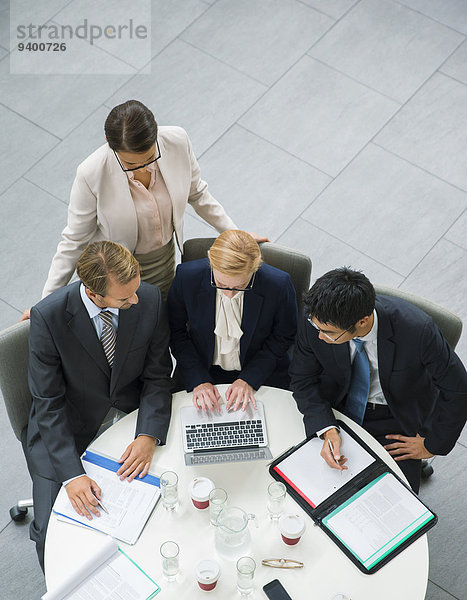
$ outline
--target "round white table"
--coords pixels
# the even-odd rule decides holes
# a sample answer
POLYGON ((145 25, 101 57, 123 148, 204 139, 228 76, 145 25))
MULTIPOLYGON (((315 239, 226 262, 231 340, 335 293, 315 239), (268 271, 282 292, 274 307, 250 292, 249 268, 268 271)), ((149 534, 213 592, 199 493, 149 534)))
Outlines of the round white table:
MULTIPOLYGON (((207 593, 198 587, 194 574, 195 563, 204 558, 214 558, 221 565, 221 576, 215 590, 209 592, 211 599, 237 600, 235 564, 217 556, 214 546, 215 527, 209 524, 209 510, 195 510, 188 493, 188 484, 196 476, 207 476, 227 491, 229 506, 238 506, 257 516, 258 528, 249 523, 252 540, 251 554, 257 563, 254 598, 266 598, 261 586, 277 577, 294 600, 331 600, 336 593, 345 592, 354 600, 390 600, 399 599, 424 600, 428 576, 428 546, 426 534, 373 575, 364 575, 313 522, 293 499, 287 495, 285 511, 304 515, 307 529, 297 546, 288 547, 282 542, 277 524, 267 517, 267 487, 272 480, 266 461, 261 461, 195 466, 185 466, 180 427, 179 407, 191 404, 192 395, 181 391, 173 396, 172 415, 167 445, 156 449, 150 471, 158 475, 165 470, 173 470, 178 474, 180 504, 176 511, 169 512, 159 503, 135 545, 119 544, 162 588, 157 597, 177 600, 205 598, 207 593), (180 547, 180 573, 176 581, 169 582, 163 577, 159 547, 166 540, 176 541, 180 547), (304 568, 289 570, 261 566, 261 560, 268 558, 288 558, 304 562, 304 568)), ((104 534, 59 521, 52 513, 48 528, 45 552, 45 569, 47 588, 52 590, 86 556, 105 542, 104 534)), ((302 418, 290 392, 262 386, 255 396, 264 403, 271 453, 276 456, 305 438, 302 418)), ((116 423, 92 444, 92 449, 118 458, 134 436, 137 412, 135 411, 116 423)), ((368 433, 340 413, 335 414, 351 426, 370 447, 398 473, 402 474, 396 463, 368 433)), ((228 386, 217 386, 222 394, 228 386)))

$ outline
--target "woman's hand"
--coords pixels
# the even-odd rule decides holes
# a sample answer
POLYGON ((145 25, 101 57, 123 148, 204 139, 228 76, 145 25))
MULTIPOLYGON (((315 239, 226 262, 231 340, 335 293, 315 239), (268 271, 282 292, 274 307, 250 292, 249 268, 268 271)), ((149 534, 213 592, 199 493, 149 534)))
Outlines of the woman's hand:
POLYGON ((233 406, 234 411, 238 410, 241 407, 243 411, 247 409, 248 402, 251 402, 255 410, 257 407, 253 388, 248 383, 241 379, 238 379, 232 383, 227 390, 225 396, 227 401, 226 408, 228 411, 233 406))
POLYGON ((220 412, 219 401, 221 397, 220 393, 212 383, 207 382, 196 386, 193 390, 193 402, 196 408, 208 412, 215 409, 219 414, 220 412))
POLYGON ((264 236, 262 236, 254 232, 248 232, 255 240, 257 243, 264 242, 270 242, 269 238, 264 236))
POLYGON ((20 322, 30 319, 30 311, 31 309, 29 308, 24 311, 19 321, 20 322))

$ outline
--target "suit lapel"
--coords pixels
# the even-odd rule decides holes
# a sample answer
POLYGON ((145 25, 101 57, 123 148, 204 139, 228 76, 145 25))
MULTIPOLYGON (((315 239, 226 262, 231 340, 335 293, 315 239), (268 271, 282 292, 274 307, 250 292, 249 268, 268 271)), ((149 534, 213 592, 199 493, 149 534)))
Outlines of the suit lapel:
POLYGON ((257 293, 253 289, 244 293, 243 308, 243 313, 241 327, 243 334, 240 340, 240 361, 243 366, 246 353, 250 345, 260 315, 263 302, 263 297, 257 293))
POLYGON ((196 300, 198 308, 196 312, 198 316, 200 324, 200 331, 205 331, 207 335, 206 341, 207 347, 207 355, 211 365, 214 355, 214 349, 215 337, 214 333, 215 325, 216 301, 216 289, 210 285, 210 267, 206 258, 206 267, 202 272, 200 285, 196 300))
POLYGON ((343 370, 345 379, 344 388, 346 394, 350 386, 351 374, 350 347, 349 342, 342 344, 334 344, 332 347, 335 360, 339 368, 343 370))
POLYGON ((110 390, 110 394, 112 395, 120 374, 125 364, 128 353, 135 335, 140 315, 137 305, 124 310, 120 310, 119 315, 115 354, 111 377, 110 390))
POLYGON ((389 382, 392 371, 395 349, 395 345, 392 340, 393 330, 391 322, 388 315, 377 298, 376 303, 376 308, 378 319, 377 349, 378 357, 378 367, 381 386, 385 397, 389 402, 389 382))
POLYGON ((91 357, 103 372, 110 378, 111 371, 95 328, 83 303, 80 296, 80 283, 76 283, 71 286, 66 309, 69 316, 68 326, 84 349, 91 357))

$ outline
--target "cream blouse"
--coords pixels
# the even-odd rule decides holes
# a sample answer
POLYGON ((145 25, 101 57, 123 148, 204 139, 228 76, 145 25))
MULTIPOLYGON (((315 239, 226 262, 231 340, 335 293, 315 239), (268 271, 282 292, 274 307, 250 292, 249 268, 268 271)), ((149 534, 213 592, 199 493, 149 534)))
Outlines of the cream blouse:
POLYGON ((237 292, 232 298, 228 298, 221 290, 217 290, 216 296, 215 335, 215 345, 213 363, 228 371, 234 370, 241 371, 240 356, 240 339, 243 334, 241 326, 243 311, 243 306, 244 292, 237 292))

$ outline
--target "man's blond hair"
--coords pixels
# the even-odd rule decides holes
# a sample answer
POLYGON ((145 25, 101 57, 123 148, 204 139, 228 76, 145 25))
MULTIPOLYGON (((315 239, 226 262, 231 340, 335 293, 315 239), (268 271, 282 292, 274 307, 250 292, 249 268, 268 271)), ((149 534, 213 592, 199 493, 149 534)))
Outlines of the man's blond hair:
POLYGON ((258 244, 250 234, 241 230, 227 230, 218 236, 208 252, 209 260, 212 268, 215 269, 225 275, 231 275, 231 276, 252 274, 258 270, 262 262, 260 249, 258 244))
POLYGON ((80 256, 77 263, 77 272, 78 276, 84 285, 92 292, 102 296, 106 296, 110 277, 120 284, 126 284, 138 276, 140 272, 139 264, 135 258, 129 250, 120 244, 110 241, 100 241, 91 243, 87 246, 80 256))

